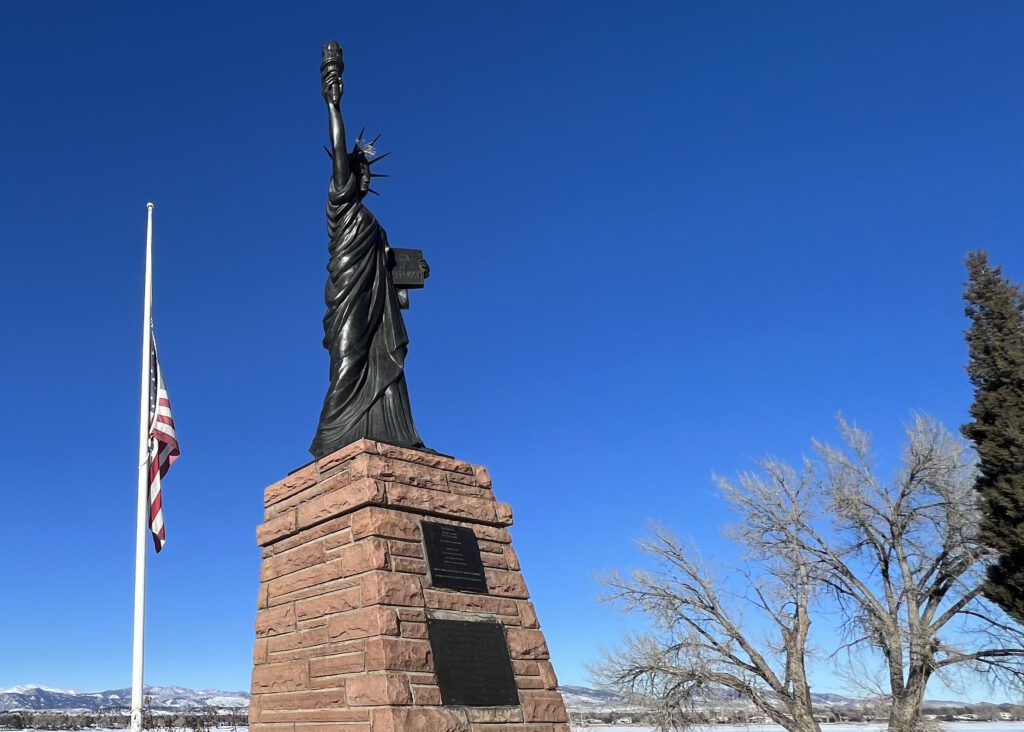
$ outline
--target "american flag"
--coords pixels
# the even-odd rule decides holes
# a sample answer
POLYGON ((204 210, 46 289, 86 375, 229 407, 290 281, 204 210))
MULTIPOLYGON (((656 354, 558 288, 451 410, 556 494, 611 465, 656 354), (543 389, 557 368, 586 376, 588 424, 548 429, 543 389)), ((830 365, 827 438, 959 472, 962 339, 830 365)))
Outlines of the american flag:
POLYGON ((148 487, 149 525, 157 553, 163 548, 166 538, 162 505, 161 482, 172 464, 180 454, 169 398, 157 355, 156 343, 151 324, 150 329, 151 352, 150 357, 150 381, 149 412, 150 426, 148 448, 148 487))

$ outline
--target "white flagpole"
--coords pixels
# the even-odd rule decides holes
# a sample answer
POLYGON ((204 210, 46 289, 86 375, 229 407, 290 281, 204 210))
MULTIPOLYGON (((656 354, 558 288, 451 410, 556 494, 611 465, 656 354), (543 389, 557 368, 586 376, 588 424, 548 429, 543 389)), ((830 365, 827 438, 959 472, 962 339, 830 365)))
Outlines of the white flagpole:
POLYGON ((143 649, 145 610, 146 536, 148 532, 148 457, 151 336, 152 284, 152 244, 154 203, 147 203, 148 216, 147 227, 143 323, 142 334, 142 352, 139 441, 136 557, 134 608, 133 661, 131 708, 131 732, 142 732, 143 679, 143 649))

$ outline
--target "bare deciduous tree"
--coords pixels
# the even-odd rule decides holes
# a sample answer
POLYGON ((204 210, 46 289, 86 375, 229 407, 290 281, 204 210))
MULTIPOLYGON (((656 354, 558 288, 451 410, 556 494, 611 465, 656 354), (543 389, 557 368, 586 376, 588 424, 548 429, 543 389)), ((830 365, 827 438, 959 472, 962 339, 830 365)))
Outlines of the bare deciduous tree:
MULTIPOLYGON (((814 718, 805 663, 813 591, 811 567, 797 550, 760 562, 760 575, 744 577, 748 592, 741 596, 731 593, 694 550, 683 545, 665 529, 655 527, 640 547, 658 560, 656 571, 634 571, 628 578, 615 573, 603 578, 609 592, 606 599, 622 602, 626 609, 642 611, 653 624, 650 633, 628 637, 623 647, 607 654, 592 671, 603 685, 642 698, 663 729, 680 727, 693 718, 694 704, 716 702, 723 694, 750 702, 768 718, 792 732, 821 732, 814 718), (759 639, 750 626, 766 623, 772 628, 759 639)), ((800 512, 798 495, 788 502, 793 511, 800 512)))
POLYGON ((745 595, 726 595, 725 585, 675 539, 659 529, 641 546, 660 560, 660 571, 605 578, 612 598, 648 615, 653 631, 627 640, 624 650, 609 654, 597 670, 597 678, 614 687, 652 695, 671 708, 717 688, 737 692, 791 732, 815 731, 805 666, 811 615, 818 610, 839 609, 846 643, 832 654, 837 663, 856 670, 859 681, 872 678, 865 670, 879 669, 880 693, 889 699, 889 732, 914 732, 922 727, 920 708, 929 679, 957 672, 981 672, 990 684, 1007 687, 1024 683, 1024 631, 980 596, 987 554, 978 541, 974 458, 968 447, 932 419, 917 416, 908 427, 902 463, 891 481, 879 479, 873 464, 868 434, 840 420, 843 448, 814 442, 816 459, 806 459, 799 471, 777 460, 760 461, 760 470, 717 482, 741 519, 731 533, 746 549, 746 560, 755 570, 745 595), (759 641, 753 632, 766 618, 775 632, 759 641), (745 623, 740 603, 757 610, 762 620, 745 623))

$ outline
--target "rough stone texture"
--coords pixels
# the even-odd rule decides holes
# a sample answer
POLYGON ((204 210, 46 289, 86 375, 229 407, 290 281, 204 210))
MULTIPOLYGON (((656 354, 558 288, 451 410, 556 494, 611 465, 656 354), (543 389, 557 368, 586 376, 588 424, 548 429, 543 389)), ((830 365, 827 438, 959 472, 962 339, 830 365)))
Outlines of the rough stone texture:
POLYGON ((495 500, 487 469, 436 454, 361 440, 296 471, 266 489, 264 523, 256 529, 263 556, 257 605, 250 723, 252 732, 568 732, 568 719, 540 625, 511 542, 512 508, 495 500), (426 624, 429 617, 493 621, 504 625, 521 704, 507 707, 442 706, 426 624), (487 579, 488 595, 431 587, 419 525, 423 519, 471 528, 478 538, 487 579))

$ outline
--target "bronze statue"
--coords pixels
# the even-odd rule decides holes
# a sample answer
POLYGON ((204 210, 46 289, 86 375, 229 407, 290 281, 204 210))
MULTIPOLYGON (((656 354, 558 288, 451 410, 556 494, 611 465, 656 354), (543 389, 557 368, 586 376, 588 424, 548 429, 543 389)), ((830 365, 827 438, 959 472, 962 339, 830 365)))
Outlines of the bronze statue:
MULTIPOLYGON (((321 67, 322 94, 328 106, 331 144, 332 170, 327 203, 327 219, 330 241, 323 344, 330 354, 330 384, 324 401, 318 429, 310 450, 317 459, 358 439, 365 438, 406 447, 423 447, 412 418, 404 371, 408 339, 400 309, 408 303, 406 290, 396 287, 392 269, 396 266, 395 255, 388 242, 386 232, 362 202, 370 189, 373 147, 357 137, 351 150, 347 148, 340 103, 344 88, 341 77, 344 66, 339 43, 332 41, 324 46, 321 67)), ((424 261, 410 263, 422 267, 418 284, 401 283, 406 286, 420 286, 428 272, 424 261)))

